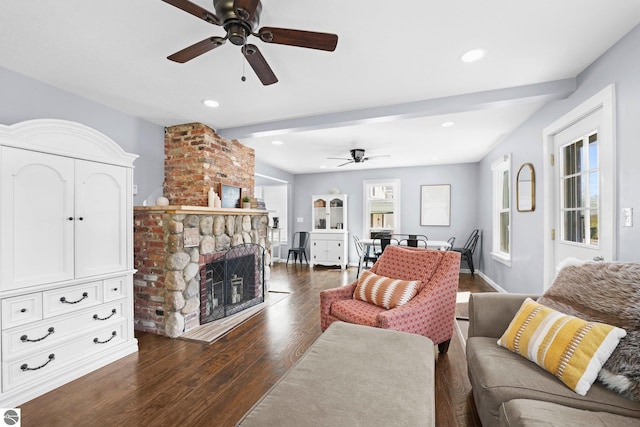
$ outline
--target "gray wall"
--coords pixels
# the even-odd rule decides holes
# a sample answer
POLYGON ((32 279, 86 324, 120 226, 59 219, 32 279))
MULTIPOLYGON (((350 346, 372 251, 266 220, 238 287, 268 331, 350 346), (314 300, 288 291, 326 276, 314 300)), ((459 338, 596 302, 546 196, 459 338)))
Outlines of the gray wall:
POLYGON ((544 196, 543 192, 542 133, 543 129, 580 104, 612 83, 616 85, 617 202, 615 211, 617 216, 617 260, 638 260, 638 243, 640 239, 640 225, 638 214, 640 207, 640 192, 636 184, 640 181, 640 169, 638 165, 640 153, 640 57, 637 53, 640 45, 640 26, 637 26, 578 76, 578 90, 567 99, 547 104, 505 139, 480 162, 478 186, 479 195, 478 221, 485 234, 485 249, 483 253, 481 268, 490 279, 509 292, 543 292, 543 240, 548 237, 543 234, 544 196), (491 215, 491 163, 500 155, 512 153, 512 170, 514 175, 523 162, 533 162, 536 173, 536 211, 532 213, 520 213, 514 210, 512 218, 512 266, 508 267, 493 260, 490 255, 492 226, 491 215), (634 228, 624 228, 619 225, 621 207, 634 207, 634 228))
POLYGON ((129 115, 14 72, 0 66, 0 124, 9 125, 26 120, 48 118, 70 120, 86 125, 103 133, 115 141, 126 151, 140 156, 135 162, 134 181, 138 188, 138 194, 133 202, 138 205, 164 181, 164 127, 129 115))
POLYGON ((399 179, 401 183, 401 232, 427 235, 431 240, 446 240, 450 237, 456 237, 456 244, 463 244, 471 231, 476 228, 477 186, 477 164, 458 164, 454 165, 368 170, 296 175, 295 179, 294 204, 293 216, 295 221, 297 217, 302 217, 305 222, 292 224, 292 231, 311 231, 312 194, 327 194, 333 186, 348 195, 348 226, 350 246, 349 257, 350 263, 357 263, 357 257, 352 238, 353 233, 363 238, 363 180, 399 179), (447 227, 429 227, 420 225, 420 185, 451 184, 451 225, 447 227))

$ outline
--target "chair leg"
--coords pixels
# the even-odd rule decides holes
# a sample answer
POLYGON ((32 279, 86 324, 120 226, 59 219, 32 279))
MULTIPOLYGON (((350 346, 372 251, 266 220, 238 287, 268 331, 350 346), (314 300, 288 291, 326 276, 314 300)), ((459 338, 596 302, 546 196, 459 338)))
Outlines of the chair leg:
POLYGON ((449 351, 448 350, 450 343, 451 340, 450 339, 446 341, 439 344, 438 343, 439 354, 445 354, 449 351))
POLYGON ((474 256, 470 253, 466 256, 468 264, 471 271, 472 277, 474 276, 474 267, 473 260, 472 256, 474 256))

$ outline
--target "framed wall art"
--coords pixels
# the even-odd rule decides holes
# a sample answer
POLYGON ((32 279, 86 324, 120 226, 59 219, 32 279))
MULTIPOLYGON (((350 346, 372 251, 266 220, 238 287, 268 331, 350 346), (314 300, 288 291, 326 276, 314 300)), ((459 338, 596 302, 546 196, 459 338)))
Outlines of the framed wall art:
POLYGON ((235 208, 240 206, 240 199, 241 191, 240 187, 237 187, 223 184, 221 187, 221 208, 235 208))
POLYGON ((420 225, 427 226, 450 226, 450 203, 451 185, 447 184, 443 185, 421 185, 421 220, 420 225))

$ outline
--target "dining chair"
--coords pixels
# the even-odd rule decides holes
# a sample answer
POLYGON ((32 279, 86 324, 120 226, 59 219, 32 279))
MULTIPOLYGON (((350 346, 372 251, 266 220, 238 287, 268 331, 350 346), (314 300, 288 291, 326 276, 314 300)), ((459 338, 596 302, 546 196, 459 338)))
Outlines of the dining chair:
POLYGON ((370 262, 375 263, 379 257, 370 254, 370 246, 368 245, 365 247, 360 240, 359 236, 353 233, 353 238, 355 246, 359 261, 359 265, 358 272, 361 268, 361 262, 364 261, 364 267, 368 268, 370 262))
POLYGON ((464 247, 455 248, 454 246, 453 250, 461 253, 461 259, 466 261, 470 269, 472 276, 474 275, 474 271, 473 257, 476 247, 478 241, 480 236, 480 229, 474 229, 467 240, 464 247))
POLYGON ((455 237, 451 237, 446 241, 449 243, 449 248, 448 246, 447 250, 452 250, 454 246, 455 242, 455 237))
POLYGON ((299 258, 300 260, 301 265, 303 257, 308 265, 308 261, 306 253, 306 249, 309 239, 309 232, 295 232, 294 235, 292 246, 289 250, 288 253, 286 265, 288 265, 289 260, 292 254, 294 256, 294 265, 299 258))
POLYGON ((399 245, 403 246, 416 247, 427 247, 428 238, 426 235, 418 234, 393 234, 392 237, 397 240, 399 245))

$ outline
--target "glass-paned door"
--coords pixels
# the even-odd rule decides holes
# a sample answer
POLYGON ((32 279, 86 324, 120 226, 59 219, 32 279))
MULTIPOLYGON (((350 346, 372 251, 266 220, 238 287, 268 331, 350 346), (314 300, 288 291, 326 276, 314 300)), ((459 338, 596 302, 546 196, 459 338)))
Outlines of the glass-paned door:
POLYGON ((599 242, 599 204, 598 132, 593 132, 562 147, 561 152, 560 200, 561 222, 561 237, 564 242, 572 244, 577 244, 597 247, 599 242))

